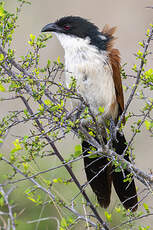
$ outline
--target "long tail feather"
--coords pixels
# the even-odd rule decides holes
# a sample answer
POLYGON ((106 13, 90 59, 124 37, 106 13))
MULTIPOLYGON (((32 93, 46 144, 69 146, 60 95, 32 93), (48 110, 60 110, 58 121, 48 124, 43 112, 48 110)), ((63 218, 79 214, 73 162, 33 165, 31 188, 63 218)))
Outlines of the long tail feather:
MULTIPOLYGON (((138 206, 138 201, 135 183, 133 177, 131 182, 127 181, 125 182, 124 180, 129 173, 127 170, 122 171, 118 172, 115 171, 115 166, 112 166, 111 164, 106 157, 96 157, 92 158, 87 156, 91 150, 91 146, 88 142, 84 141, 82 143, 82 147, 84 159, 84 162, 85 170, 88 182, 90 185, 93 191, 96 195, 98 201, 101 206, 102 207, 106 208, 108 207, 110 203, 111 190, 112 180, 116 192, 119 198, 123 205, 126 209, 131 209, 132 211, 136 211, 138 206)), ((123 135, 118 132, 117 135, 117 141, 113 141, 113 146, 117 154, 122 155, 126 147, 126 141, 124 135, 123 135)), ((130 162, 129 157, 128 155, 125 155, 125 159, 130 162)))
POLYGON ((90 154, 87 152, 91 151, 90 149, 91 145, 88 142, 84 141, 82 143, 82 147, 84 159, 85 170, 87 178, 88 181, 94 193, 96 194, 97 198, 98 201, 101 206, 102 207, 107 208, 110 202, 111 188, 112 180, 111 171, 111 167, 110 162, 106 159, 108 158, 104 157, 100 158, 101 157, 90 158, 86 156, 86 155, 90 154))
MULTIPOLYGON (((124 180, 129 173, 127 170, 124 170, 124 172, 115 172, 115 168, 113 167, 112 177, 113 179, 113 184, 117 194, 120 200, 123 204, 123 205, 126 209, 130 209, 135 212, 138 206, 138 201, 136 189, 135 183, 133 177, 131 182, 127 181, 128 182, 124 182, 124 180)), ((117 141, 115 141, 113 142, 113 146, 117 154, 122 155, 126 147, 126 141, 124 135, 123 135, 118 132, 117 135, 117 141)), ((130 162, 128 154, 127 156, 126 154, 125 159, 130 162)))

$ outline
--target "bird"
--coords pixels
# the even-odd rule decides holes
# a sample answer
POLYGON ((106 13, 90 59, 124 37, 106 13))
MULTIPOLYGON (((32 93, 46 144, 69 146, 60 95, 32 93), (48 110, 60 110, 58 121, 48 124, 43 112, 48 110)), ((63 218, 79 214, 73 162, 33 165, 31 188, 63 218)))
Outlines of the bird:
MULTIPOLYGON (((65 16, 52 23, 47 24, 42 28, 41 32, 51 32, 55 34, 65 52, 64 60, 65 64, 65 79, 68 89, 72 80, 72 75, 75 79, 78 92, 87 103, 92 113, 97 119, 99 126, 102 125, 103 121, 111 121, 110 124, 116 125, 124 109, 124 100, 121 76, 120 71, 121 66, 120 61, 120 53, 118 49, 114 48, 114 43, 115 39, 114 34, 116 30, 116 27, 111 27, 106 24, 101 31, 96 25, 87 19, 79 16, 65 16), (103 113, 98 112, 100 107, 104 109, 103 113)), ((133 212, 137 210, 138 206, 138 200, 136 188, 133 175, 130 182, 124 179, 129 175, 128 169, 123 169, 117 172, 114 165, 110 163, 109 159, 105 156, 101 157, 96 156, 91 158, 89 155, 93 146, 89 141, 84 138, 82 141, 82 148, 84 163, 87 180, 96 196, 101 207, 105 208, 109 207, 112 187, 112 183, 118 196, 125 209, 129 209, 133 212)), ((126 140, 124 134, 117 130, 116 136, 112 138, 112 147, 118 155, 122 155, 127 146, 126 140)), ((96 131, 94 131, 94 137, 100 144, 96 131)), ((130 162, 129 154, 125 154, 124 158, 130 162)), ((77 105, 75 100, 72 99, 72 104, 74 108, 77 105)), ((107 141, 104 134, 103 140, 106 145, 107 141)), ((86 122, 86 126, 88 126, 88 122, 86 122)))

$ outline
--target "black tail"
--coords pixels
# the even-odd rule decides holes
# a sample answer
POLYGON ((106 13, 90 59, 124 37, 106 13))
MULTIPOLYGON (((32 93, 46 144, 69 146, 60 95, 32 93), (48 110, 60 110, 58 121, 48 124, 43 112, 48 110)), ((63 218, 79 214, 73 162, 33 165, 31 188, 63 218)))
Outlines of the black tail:
POLYGON ((99 203, 102 207, 107 208, 110 202, 111 189, 112 179, 111 170, 111 166, 109 163, 109 162, 106 157, 101 157, 90 158, 85 156, 89 154, 89 153, 91 145, 88 142, 84 141, 82 143, 82 148, 84 159, 85 170, 87 178, 88 181, 93 191, 96 195, 99 203))
MULTIPOLYGON (((113 184, 116 192, 120 200, 123 204, 123 206, 127 209, 131 209, 132 211, 136 211, 138 206, 138 201, 136 189, 134 180, 133 177, 131 182, 127 181, 127 182, 122 181, 124 180, 124 178, 130 173, 126 170, 123 171, 125 172, 115 172, 114 167, 113 168, 112 176, 113 180, 113 184)), ((118 132, 117 134, 117 138, 118 142, 114 141, 113 146, 117 154, 122 155, 126 147, 126 141, 124 135, 123 135, 118 132)), ((130 162, 129 155, 126 155, 124 158, 128 161, 130 162)))
MULTIPOLYGON (((137 209, 137 202, 138 204, 136 189, 135 184, 133 178, 131 182, 124 182, 125 177, 130 173, 126 170, 124 170, 124 173, 120 172, 115 172, 114 168, 106 157, 100 157, 90 158, 85 156, 89 154, 89 153, 91 146, 88 142, 84 141, 82 143, 82 148, 84 159, 85 170, 87 178, 88 181, 93 191, 96 195, 99 203, 102 207, 107 208, 110 202, 111 190, 111 185, 113 180, 114 187, 119 198, 125 208, 134 211, 137 209)), ((119 133, 117 133, 117 138, 118 142, 114 141, 113 146, 117 154, 121 155, 126 147, 126 141, 124 136, 119 133)), ((126 160, 130 161, 128 155, 126 155, 125 158, 126 160)))

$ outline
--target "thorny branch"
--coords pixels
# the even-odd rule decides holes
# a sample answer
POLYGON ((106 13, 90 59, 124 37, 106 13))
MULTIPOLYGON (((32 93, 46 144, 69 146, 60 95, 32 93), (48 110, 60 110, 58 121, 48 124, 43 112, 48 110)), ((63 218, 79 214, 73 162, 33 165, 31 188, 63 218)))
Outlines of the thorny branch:
POLYGON ((120 127, 124 117, 126 113, 131 102, 132 101, 135 94, 140 81, 141 74, 143 70, 143 68, 145 64, 145 60, 147 55, 147 51, 149 47, 149 45, 153 37, 153 27, 152 27, 147 39, 145 43, 144 42, 144 46, 143 55, 141 59, 139 68, 137 72, 136 80, 134 86, 128 99, 123 112, 118 122, 116 128, 116 132, 119 127, 120 127))
MULTIPOLYGON (((36 185, 36 187, 44 192, 49 196, 51 200, 55 201, 55 196, 51 193, 49 189, 47 189, 39 184, 34 178, 28 178, 26 174, 25 174, 17 167, 9 161, 4 157, 2 157, 2 160, 8 164, 17 172, 21 175, 26 178, 30 181, 35 185, 36 185)), ((2 191, 4 191, 2 187, 0 187, 0 191, 4 196, 4 198, 6 202, 7 206, 8 204, 10 219, 11 217, 12 225, 14 226, 13 230, 17 229, 15 227, 14 219, 12 212, 12 208, 9 204, 8 201, 8 195, 5 195, 6 194, 2 191)), ((79 216, 81 215, 72 207, 74 206, 70 207, 66 205, 61 201, 60 201, 66 209, 70 210, 73 214, 77 216, 81 219, 85 221, 86 221, 86 217, 83 216, 79 216)), ((89 219, 88 221, 91 225, 95 227, 97 225, 95 224, 89 219)), ((108 229, 107 227, 106 229, 108 229)))
POLYGON ((13 207, 10 203, 9 201, 9 197, 10 193, 16 188, 13 187, 6 193, 3 188, 4 187, 0 186, 0 192, 4 199, 6 206, 7 204, 8 210, 8 214, 11 221, 12 230, 16 230, 15 220, 13 212, 13 207))
MULTIPOLYGON (((105 228, 103 229, 109 230, 109 229, 107 225, 102 219, 99 215, 97 211, 90 200, 84 190, 83 192, 80 184, 78 180, 74 174, 70 166, 66 164, 65 165, 65 167, 69 173, 71 177, 79 189, 82 193, 86 201, 90 207, 97 219, 102 225, 105 228)), ((64 159, 58 150, 53 142, 49 137, 48 135, 45 135, 45 138, 50 145, 54 151, 56 155, 62 163, 65 163, 65 160, 64 159)), ((33 111, 32 110, 28 104, 24 97, 21 97, 22 100, 28 110, 31 115, 33 115, 33 111)), ((41 124, 38 119, 35 119, 35 120, 37 124, 39 129, 40 129, 41 133, 45 131, 44 130, 41 124)))
POLYGON ((147 213, 149 214, 140 215, 142 216, 132 218, 129 220, 125 222, 123 222, 119 225, 112 228, 112 230, 118 229, 120 227, 126 224, 128 224, 134 221, 142 219, 146 217, 153 216, 153 213, 147 213))

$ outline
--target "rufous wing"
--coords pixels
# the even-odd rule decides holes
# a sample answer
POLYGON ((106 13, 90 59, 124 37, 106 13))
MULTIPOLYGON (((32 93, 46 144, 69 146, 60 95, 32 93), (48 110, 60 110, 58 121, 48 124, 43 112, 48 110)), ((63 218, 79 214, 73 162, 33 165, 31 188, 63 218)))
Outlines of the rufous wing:
MULTIPOLYGON (((116 27, 112 27, 111 29, 108 25, 105 25, 102 31, 102 34, 106 36, 108 41, 107 44, 107 49, 109 57, 109 59, 112 69, 113 73, 113 77, 116 93, 116 97, 119 107, 119 111, 118 116, 119 114, 120 116, 124 109, 124 98, 122 84, 120 70, 120 53, 118 49, 113 48, 114 42, 115 38, 116 39, 113 35, 115 33, 116 29, 116 27)), ((125 123, 125 117, 123 120, 123 123, 125 123)))

